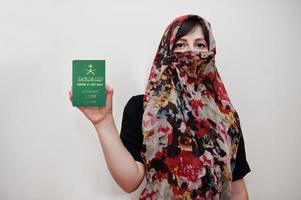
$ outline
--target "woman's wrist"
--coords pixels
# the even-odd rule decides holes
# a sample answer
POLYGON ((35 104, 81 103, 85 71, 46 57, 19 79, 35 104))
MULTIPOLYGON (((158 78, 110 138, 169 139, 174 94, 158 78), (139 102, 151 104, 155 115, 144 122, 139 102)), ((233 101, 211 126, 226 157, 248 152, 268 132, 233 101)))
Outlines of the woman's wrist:
POLYGON ((112 126, 113 122, 114 124, 114 119, 112 113, 111 113, 107 115, 106 116, 102 121, 101 121, 97 123, 93 124, 98 133, 99 133, 103 130, 107 129, 108 127, 112 126))

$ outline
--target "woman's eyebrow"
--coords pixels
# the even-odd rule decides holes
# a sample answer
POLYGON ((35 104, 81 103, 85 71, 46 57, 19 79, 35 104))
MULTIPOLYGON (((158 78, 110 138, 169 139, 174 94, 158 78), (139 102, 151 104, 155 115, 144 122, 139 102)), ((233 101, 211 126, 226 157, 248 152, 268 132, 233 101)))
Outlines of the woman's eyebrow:
POLYGON ((196 40, 204 40, 205 42, 205 39, 203 38, 196 38, 196 40))
MULTIPOLYGON (((183 38, 182 38, 177 41, 185 41, 186 43, 187 39, 183 38)), ((205 39, 203 38, 197 38, 194 40, 204 40, 205 42, 205 39)))
POLYGON ((179 41, 188 41, 186 39, 182 38, 182 39, 177 40, 179 41))

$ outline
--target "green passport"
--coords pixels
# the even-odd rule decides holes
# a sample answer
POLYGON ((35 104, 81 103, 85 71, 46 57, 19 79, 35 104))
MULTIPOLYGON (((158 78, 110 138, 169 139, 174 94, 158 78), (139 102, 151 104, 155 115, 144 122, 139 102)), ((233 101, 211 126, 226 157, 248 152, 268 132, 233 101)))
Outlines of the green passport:
POLYGON ((105 107, 105 60, 73 60, 72 63, 72 102, 73 106, 80 107, 84 106, 87 107, 99 107, 97 106, 105 107))

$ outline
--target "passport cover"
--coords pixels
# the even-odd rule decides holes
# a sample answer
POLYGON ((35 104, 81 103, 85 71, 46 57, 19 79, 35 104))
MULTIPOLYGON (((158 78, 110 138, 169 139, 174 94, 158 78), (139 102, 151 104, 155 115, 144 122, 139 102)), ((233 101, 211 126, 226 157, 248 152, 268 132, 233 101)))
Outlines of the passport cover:
POLYGON ((72 102, 73 106, 80 107, 99 107, 97 106, 105 107, 105 60, 73 60, 72 63, 72 102))

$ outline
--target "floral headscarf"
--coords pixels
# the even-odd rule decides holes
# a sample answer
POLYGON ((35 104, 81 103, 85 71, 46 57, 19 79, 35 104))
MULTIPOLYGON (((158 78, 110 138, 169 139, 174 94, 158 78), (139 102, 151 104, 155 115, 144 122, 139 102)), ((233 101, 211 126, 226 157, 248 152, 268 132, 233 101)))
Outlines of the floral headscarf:
POLYGON ((236 154, 241 132, 238 114, 232 105, 215 65, 215 59, 216 49, 215 42, 209 22, 200 16, 189 14, 177 18, 168 25, 161 40, 152 65, 145 92, 143 102, 144 111, 142 121, 143 143, 141 154, 146 167, 146 175, 147 185, 141 193, 140 199, 216 199, 231 200, 231 190, 232 172, 234 168, 236 154), (184 52, 172 52, 177 32, 186 19, 195 16, 204 21, 209 37, 208 52, 202 53, 188 51, 184 52))

